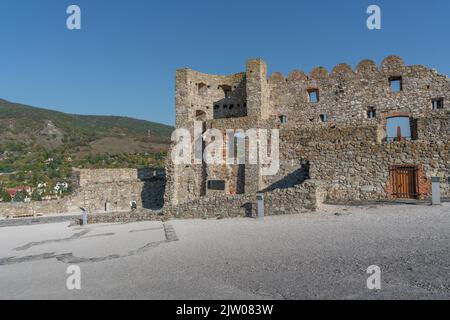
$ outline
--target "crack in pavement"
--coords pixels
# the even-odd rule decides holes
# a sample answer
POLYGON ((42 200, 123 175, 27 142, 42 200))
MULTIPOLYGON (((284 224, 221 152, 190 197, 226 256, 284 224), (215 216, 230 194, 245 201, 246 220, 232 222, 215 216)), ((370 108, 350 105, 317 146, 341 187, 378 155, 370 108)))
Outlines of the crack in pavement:
MULTIPOLYGON (((54 258, 58 261, 69 264, 76 264, 100 262, 124 258, 143 253, 150 249, 155 248, 165 243, 175 242, 179 240, 173 227, 170 223, 163 223, 163 227, 165 232, 166 241, 151 242, 138 249, 128 251, 128 253, 122 255, 118 254, 114 254, 102 257, 93 257, 89 258, 77 257, 70 253, 57 254, 53 252, 27 256, 18 258, 14 257, 0 258, 0 266, 10 265, 41 260, 53 259, 54 258)), ((68 241, 76 239, 89 238, 82 236, 86 234, 91 230, 83 230, 83 231, 75 234, 71 237, 63 239, 50 240, 31 243, 25 246, 15 249, 16 251, 25 250, 33 246, 56 242, 68 241)), ((100 235, 94 235, 90 237, 100 236, 100 235)), ((105 235, 112 235, 110 234, 102 234, 105 235)))
POLYGON ((18 258, 14 257, 1 258, 0 261, 0 266, 16 264, 34 261, 41 260, 45 260, 55 258, 57 255, 54 253, 43 253, 43 254, 27 256, 18 258))
POLYGON ((78 239, 90 232, 89 230, 84 230, 82 231, 74 234, 70 237, 61 239, 56 239, 46 240, 38 242, 32 242, 20 247, 15 248, 12 250, 17 251, 23 251, 35 246, 37 246, 52 243, 56 243, 78 239))
POLYGON ((163 227, 160 227, 156 228, 152 228, 142 229, 134 230, 130 230, 129 233, 136 233, 150 231, 163 230, 163 227))
POLYGON ((15 248, 12 250, 17 251, 24 251, 33 247, 53 243, 59 243, 64 242, 81 239, 93 238, 98 237, 111 236, 115 234, 116 233, 106 233, 94 235, 84 236, 87 234, 92 231, 90 230, 83 230, 82 232, 76 233, 70 237, 67 238, 57 239, 46 240, 38 242, 32 242, 20 247, 15 248))

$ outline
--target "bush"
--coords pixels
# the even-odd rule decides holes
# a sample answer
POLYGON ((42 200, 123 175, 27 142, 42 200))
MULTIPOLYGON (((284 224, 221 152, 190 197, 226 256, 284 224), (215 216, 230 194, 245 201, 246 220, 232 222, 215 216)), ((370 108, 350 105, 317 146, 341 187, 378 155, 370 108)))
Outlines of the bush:
POLYGON ((26 197, 26 196, 25 192, 21 191, 18 191, 15 195, 13 201, 16 202, 24 202, 26 197))
POLYGON ((36 191, 34 192, 33 193, 31 199, 34 201, 42 201, 42 196, 36 191))
POLYGON ((3 201, 4 202, 9 202, 11 201, 11 197, 10 196, 5 190, 1 190, 0 193, 0 197, 3 201))

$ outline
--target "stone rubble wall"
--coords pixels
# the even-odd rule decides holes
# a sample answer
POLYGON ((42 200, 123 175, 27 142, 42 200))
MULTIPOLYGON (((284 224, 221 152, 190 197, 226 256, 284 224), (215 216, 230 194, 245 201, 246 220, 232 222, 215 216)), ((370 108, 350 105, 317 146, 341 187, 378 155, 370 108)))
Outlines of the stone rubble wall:
MULTIPOLYGON (((164 207, 164 217, 205 219, 216 218, 249 217, 256 217, 256 194, 252 195, 243 195, 218 195, 214 197, 202 197, 187 203, 164 207)), ((267 192, 263 192, 265 199, 265 212, 266 216, 288 214, 295 214, 315 211, 324 200, 324 193, 319 183, 311 180, 291 188, 281 189, 267 192)))
POLYGON ((164 197, 166 181, 164 174, 162 172, 149 169, 142 170, 132 169, 101 169, 97 170, 75 170, 79 180, 79 187, 75 190, 73 194, 59 200, 49 201, 22 203, 0 203, 0 217, 29 216, 38 215, 61 214, 78 214, 82 212, 82 208, 86 208, 91 213, 105 213, 106 209, 106 204, 108 201, 110 212, 130 212, 130 201, 136 201, 138 208, 146 208, 150 210, 160 210, 164 205, 164 197))
POLYGON ((204 196, 203 191, 208 180, 225 180, 227 188, 223 193, 206 190, 206 199, 228 195, 239 200, 241 195, 234 195, 245 184, 245 196, 253 196, 260 190, 279 188, 291 188, 309 178, 325 182, 328 197, 343 200, 363 200, 388 199, 393 195, 389 179, 389 170, 392 165, 414 165, 419 167, 419 191, 422 198, 428 197, 431 176, 439 176, 442 180, 441 186, 444 196, 449 194, 448 142, 450 137, 450 79, 433 69, 419 65, 407 66, 399 56, 388 56, 379 66, 372 60, 363 60, 354 69, 346 64, 339 64, 330 72, 320 66, 307 73, 295 69, 287 78, 276 72, 267 77, 267 65, 260 59, 247 60, 245 73, 228 76, 210 75, 187 69, 177 71, 176 88, 177 126, 192 130, 194 120, 201 120, 207 129, 212 128, 221 130, 258 128, 269 129, 280 129, 282 154, 280 161, 281 166, 278 174, 270 177, 261 176, 258 165, 245 165, 245 176, 237 166, 210 166, 205 168, 200 165, 175 166, 168 161, 169 176, 166 203, 186 205, 204 196), (239 99, 247 99, 247 115, 217 117, 212 108, 224 93, 218 90, 220 83, 232 87, 239 99), (390 117, 409 117, 416 142, 386 144, 386 125, 390 117), (390 79, 401 78, 402 90, 395 93, 390 87, 390 79), (432 110, 432 100, 441 98, 445 101, 442 110, 432 110), (319 102, 311 102, 307 93, 312 90, 318 90, 319 102), (195 119, 196 110, 203 110, 207 114, 201 119, 195 119), (376 115, 373 119, 368 117, 368 110, 374 108, 376 115), (198 87, 199 82, 206 86, 206 90, 199 92, 198 87), (322 123, 320 115, 327 115, 328 121, 322 123), (280 116, 286 116, 287 122, 282 124, 280 116))
POLYGON ((444 98, 444 110, 450 109, 450 82, 445 75, 440 75, 434 70, 421 66, 406 66, 401 58, 394 56, 390 56, 383 61, 380 67, 370 60, 362 61, 354 70, 347 64, 337 65, 330 74, 326 69, 319 67, 311 71, 308 75, 300 71, 294 71, 286 79, 281 73, 274 73, 269 77, 270 93, 270 104, 271 112, 276 115, 287 115, 288 121, 304 127, 324 126, 320 121, 319 115, 324 114, 328 115, 329 122, 349 124, 357 126, 378 123, 382 120, 382 115, 400 111, 408 113, 415 118, 425 116, 443 111, 432 111, 431 99, 444 98), (389 79, 393 77, 402 77, 402 92, 390 92, 389 79), (319 101, 315 103, 309 102, 308 89, 319 89, 319 101), (373 119, 368 119, 367 113, 368 107, 375 107, 378 117, 373 119))
MULTIPOLYGON (((125 212, 113 212, 92 214, 88 215, 88 224, 109 223, 132 223, 144 221, 164 221, 168 219, 164 216, 159 213, 152 210, 139 209, 131 212, 129 210, 125 212)), ((76 223, 80 221, 75 221, 76 223)))
POLYGON ((310 177, 323 183, 327 191, 327 197, 331 200, 345 200, 349 201, 366 200, 384 200, 392 198, 392 188, 390 180, 390 167, 394 165, 419 165, 419 188, 420 198, 429 198, 431 190, 431 177, 441 177, 441 192, 443 197, 450 197, 450 142, 441 142, 419 141, 395 143, 374 143, 350 142, 338 144, 324 143, 319 143, 306 146, 296 145, 294 135, 291 142, 285 144, 283 153, 284 157, 293 161, 300 159, 307 159, 310 163, 310 177))
POLYGON ((62 200, 36 202, 24 203, 15 203, 11 202, 5 203, 0 203, 0 218, 22 216, 31 216, 47 214, 74 213, 79 213, 82 211, 78 210, 71 212, 67 210, 66 201, 65 199, 60 199, 62 200))

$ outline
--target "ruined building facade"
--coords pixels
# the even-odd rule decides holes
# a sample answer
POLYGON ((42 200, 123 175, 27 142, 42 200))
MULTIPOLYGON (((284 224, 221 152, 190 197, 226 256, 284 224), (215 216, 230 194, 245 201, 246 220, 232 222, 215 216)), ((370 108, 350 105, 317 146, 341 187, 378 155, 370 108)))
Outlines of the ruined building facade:
MULTIPOLYGON (((260 59, 248 60, 245 72, 229 76, 210 75, 187 69, 178 70, 176 76, 176 127, 188 129, 194 138, 194 123, 200 124, 200 133, 208 129, 217 129, 224 138, 223 155, 237 152, 225 144, 231 141, 243 140, 248 152, 249 142, 245 136, 231 137, 226 134, 226 130, 279 129, 280 169, 275 175, 263 175, 259 164, 241 164, 208 165, 204 162, 174 165, 169 154, 165 173, 153 170, 119 169, 101 170, 78 170, 77 175, 78 189, 70 196, 57 201, 34 202, 21 204, 0 203, 0 217, 60 213, 81 213, 81 208, 87 208, 96 222, 149 219, 164 217, 200 218, 254 215, 256 193, 264 193, 266 214, 287 214, 313 210, 325 202, 347 202, 373 200, 426 199, 430 197, 432 177, 439 178, 443 197, 450 198, 450 82, 448 77, 424 66, 406 66, 399 57, 392 56, 385 59, 379 67, 371 60, 361 61, 354 70, 346 64, 337 65, 330 73, 320 66, 307 74, 294 70, 286 79, 281 73, 274 73, 268 78, 266 64, 260 59), (140 210, 129 215, 130 206, 134 201, 140 210)), ((204 141, 199 148, 207 147, 204 141)))
POLYGON ((239 215, 250 210, 257 192, 265 192, 267 211, 271 214, 291 213, 314 208, 324 201, 384 200, 402 198, 422 199, 430 197, 432 177, 440 177, 443 197, 450 197, 450 83, 448 77, 423 66, 406 66, 400 57, 392 56, 385 59, 379 67, 371 60, 361 61, 354 71, 349 65, 339 64, 330 73, 320 66, 308 74, 294 70, 286 79, 280 72, 267 76, 267 65, 260 59, 248 60, 245 72, 228 76, 210 75, 187 69, 178 70, 176 76, 176 127, 189 129, 193 133, 194 121, 201 121, 203 129, 219 129, 227 140, 226 129, 280 129, 280 170, 275 176, 261 176, 260 166, 248 164, 214 165, 209 166, 205 164, 177 165, 168 160, 165 204, 168 213, 178 216, 189 214, 196 217, 210 214, 239 215))

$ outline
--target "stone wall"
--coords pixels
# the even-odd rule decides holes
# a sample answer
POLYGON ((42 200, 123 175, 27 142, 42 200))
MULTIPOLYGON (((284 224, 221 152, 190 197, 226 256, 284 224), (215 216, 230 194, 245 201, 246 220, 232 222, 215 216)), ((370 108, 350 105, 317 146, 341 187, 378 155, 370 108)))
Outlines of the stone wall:
POLYGON ((164 172, 160 170, 144 169, 145 170, 129 169, 101 169, 99 170, 75 170, 75 173, 78 178, 78 187, 72 195, 66 197, 56 201, 33 202, 27 203, 0 203, 0 217, 48 214, 81 213, 81 208, 86 208, 91 213, 105 213, 107 209, 111 212, 130 212, 130 201, 136 201, 138 208, 143 208, 151 210, 160 210, 164 205, 164 197, 166 181, 164 172))
POLYGON ((80 206, 87 208, 91 212, 102 212, 106 211, 106 205, 108 202, 110 211, 130 211, 130 202, 136 201, 138 207, 156 210, 161 209, 164 204, 165 180, 165 173, 159 170, 147 169, 101 169, 97 170, 79 170, 80 184, 80 188, 66 201, 69 208, 80 206))
POLYGON ((68 211, 66 204, 66 198, 61 200, 55 201, 29 202, 31 203, 15 203, 11 202, 5 203, 0 203, 0 218, 5 217, 28 216, 32 216, 46 214, 71 213, 80 213, 80 209, 73 211, 68 211))
POLYGON ((214 202, 217 198, 226 199, 226 205, 234 211, 260 191, 275 193, 284 189, 300 188, 311 179, 320 182, 327 198, 346 201, 363 200, 385 200, 393 197, 390 170, 394 165, 412 165, 417 167, 419 198, 430 197, 431 176, 440 176, 443 196, 450 196, 449 140, 450 136, 450 82, 447 76, 440 74, 435 70, 418 65, 408 67, 400 57, 389 56, 378 66, 371 60, 361 61, 354 70, 346 64, 340 64, 330 72, 321 67, 314 68, 309 74, 295 70, 287 78, 276 72, 267 78, 267 66, 260 58, 247 61, 245 73, 228 76, 208 75, 187 69, 177 71, 177 127, 182 127, 192 131, 194 120, 201 121, 205 129, 219 129, 225 137, 225 131, 229 129, 246 130, 250 128, 280 129, 281 147, 280 171, 274 176, 260 176, 260 165, 223 165, 219 166, 193 165, 174 166, 169 159, 167 165, 168 181, 166 197, 168 206, 180 205, 186 212, 191 204, 200 204, 201 212, 211 209, 225 212, 227 208, 217 208, 214 202), (241 105, 244 98, 246 102, 246 114, 224 114, 215 118, 214 105, 223 92, 215 90, 219 83, 228 85, 239 99, 241 105), (387 143, 387 123, 391 117, 409 117, 412 130, 412 141, 387 143), (208 190, 205 186, 209 180, 225 181, 226 188, 222 191, 208 190), (389 87, 392 79, 401 79, 401 90, 397 92, 389 87), (442 109, 432 110, 433 99, 444 99, 442 109), (318 102, 310 101, 309 93, 312 89, 318 91, 318 102), (201 117, 195 117, 200 107, 206 113, 201 117), (368 110, 374 110, 374 117, 369 116, 368 110), (206 90, 198 90, 198 83, 206 90))
MULTIPOLYGON (((430 196, 431 177, 440 177, 442 194, 445 198, 450 196, 450 141, 438 142, 423 140, 391 143, 381 142, 364 142, 359 139, 359 135, 352 141, 352 134, 348 136, 349 140, 338 143, 321 140, 315 143, 302 144, 297 138, 296 130, 283 133, 281 149, 281 156, 285 162, 298 163, 307 161, 309 165, 309 177, 322 182, 327 191, 327 198, 334 200, 383 200, 392 198, 390 182, 390 167, 397 165, 414 165, 419 167, 419 198, 426 198, 430 196)), ((368 132, 373 132, 372 128, 368 128, 368 132)), ((280 177, 272 177, 276 180, 280 177)))
POLYGON ((216 75, 210 75, 187 69, 181 69, 177 71, 176 80, 176 94, 177 114, 176 121, 177 127, 183 127, 189 122, 196 120, 202 121, 208 119, 217 119, 229 117, 241 117, 247 115, 246 90, 246 84, 245 73, 240 73, 228 76, 216 75))
MULTIPOLYGON (((211 197, 201 197, 190 202, 173 206, 166 206, 163 211, 165 217, 206 219, 213 218, 252 217, 256 217, 256 195, 245 194, 239 195, 229 195, 221 194, 211 197)), ((265 198, 265 215, 295 214, 305 212, 315 211, 323 202, 325 195, 319 183, 311 180, 295 187, 262 192, 265 198)))
POLYGON ((406 66, 400 57, 390 56, 383 61, 379 69, 373 61, 368 60, 362 61, 353 71, 350 66, 343 64, 336 66, 330 74, 326 69, 320 67, 314 69, 307 75, 301 71, 294 71, 286 78, 279 73, 272 74, 269 80, 270 88, 270 105, 271 113, 275 115, 286 115, 289 121, 307 127, 322 126, 319 115, 324 114, 328 115, 329 123, 361 125, 373 123, 381 123, 382 117, 370 119, 366 116, 369 107, 374 107, 378 115, 385 113, 400 111, 410 113, 412 117, 421 117, 432 113, 432 99, 439 98, 444 98, 444 110, 450 109, 450 86, 447 76, 439 74, 434 70, 421 66, 406 66), (391 92, 388 81, 394 77, 402 77, 402 90, 398 92, 391 92), (319 99, 317 103, 309 102, 308 90, 317 89, 319 93, 319 99))

